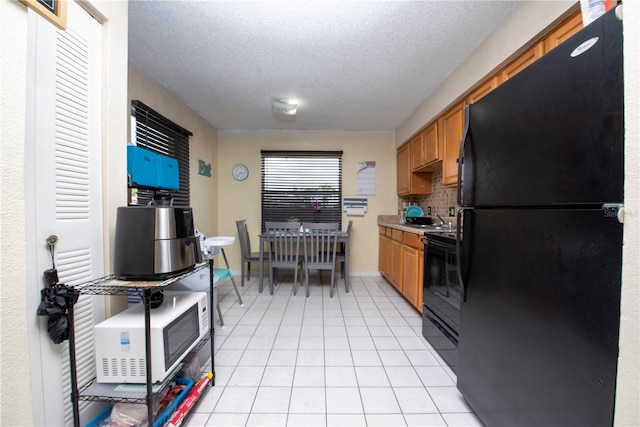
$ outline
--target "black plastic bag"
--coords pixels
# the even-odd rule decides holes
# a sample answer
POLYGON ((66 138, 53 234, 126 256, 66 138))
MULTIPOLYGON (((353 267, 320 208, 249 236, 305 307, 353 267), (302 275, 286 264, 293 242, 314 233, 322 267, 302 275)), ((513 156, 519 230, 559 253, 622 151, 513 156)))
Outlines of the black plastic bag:
MULTIPOLYGON (((67 298, 69 290, 65 285, 59 283, 41 290, 41 301, 37 310, 37 315, 42 316, 49 316, 47 329, 51 339, 56 344, 61 343, 69 338, 69 330, 67 298)), ((73 304, 77 303, 78 294, 74 294, 73 304)))

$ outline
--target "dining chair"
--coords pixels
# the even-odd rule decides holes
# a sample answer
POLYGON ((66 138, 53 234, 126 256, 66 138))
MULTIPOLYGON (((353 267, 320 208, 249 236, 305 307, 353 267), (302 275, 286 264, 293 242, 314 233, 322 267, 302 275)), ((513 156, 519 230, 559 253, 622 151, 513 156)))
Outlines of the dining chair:
POLYGON ((304 257, 299 253, 300 239, 300 222, 265 222, 265 229, 267 240, 269 267, 269 274, 271 295, 273 294, 274 282, 274 273, 280 268, 294 268, 294 279, 293 292, 296 296, 298 281, 298 273, 302 284, 302 265, 304 261, 304 257))
MULTIPOLYGON (((250 280, 251 268, 251 263, 258 263, 260 258, 260 252, 252 252, 251 249, 250 239, 248 231, 247 221, 244 219, 235 221, 236 223, 241 251, 241 286, 244 286, 245 276, 245 263, 247 268, 247 280, 250 280)), ((263 258, 266 262, 268 255, 266 251, 263 251, 263 258)))
POLYGON ((309 270, 313 269, 318 271, 319 280, 320 282, 322 270, 331 270, 330 295, 332 298, 335 285, 335 271, 337 247, 339 234, 339 223, 302 223, 304 229, 303 238, 303 244, 305 256, 306 290, 306 296, 309 297, 309 270))
MULTIPOLYGON (((344 278, 345 268, 346 253, 344 243, 338 243, 338 249, 336 253, 336 264, 341 264, 341 278, 344 278)), ((353 221, 349 219, 348 226, 346 232, 347 236, 350 237, 353 221)))
MULTIPOLYGON (((345 266, 346 253, 345 252, 344 244, 340 244, 340 246, 336 254, 336 263, 339 263, 341 266, 341 278, 344 278, 345 266)), ((347 236, 350 238, 353 220, 349 220, 348 225, 346 232, 347 236)))

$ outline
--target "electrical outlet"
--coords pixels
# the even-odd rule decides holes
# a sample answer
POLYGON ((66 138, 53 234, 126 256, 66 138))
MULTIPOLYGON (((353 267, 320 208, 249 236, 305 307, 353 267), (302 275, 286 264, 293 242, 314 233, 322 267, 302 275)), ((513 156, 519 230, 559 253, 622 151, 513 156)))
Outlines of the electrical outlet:
POLYGON ((430 206, 428 207, 427 208, 427 214, 430 215, 432 214, 432 210, 430 206))
POLYGON ((455 215, 455 207, 449 207, 449 215, 450 217, 454 217, 455 215))

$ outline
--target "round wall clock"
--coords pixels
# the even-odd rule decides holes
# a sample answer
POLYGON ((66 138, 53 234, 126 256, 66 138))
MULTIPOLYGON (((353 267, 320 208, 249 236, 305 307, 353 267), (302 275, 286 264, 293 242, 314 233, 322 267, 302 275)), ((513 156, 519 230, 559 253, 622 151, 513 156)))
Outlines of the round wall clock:
POLYGON ((237 164, 239 165, 234 166, 232 170, 232 174, 235 179, 239 181, 243 181, 244 180, 248 177, 249 173, 248 169, 245 165, 241 164, 237 164))

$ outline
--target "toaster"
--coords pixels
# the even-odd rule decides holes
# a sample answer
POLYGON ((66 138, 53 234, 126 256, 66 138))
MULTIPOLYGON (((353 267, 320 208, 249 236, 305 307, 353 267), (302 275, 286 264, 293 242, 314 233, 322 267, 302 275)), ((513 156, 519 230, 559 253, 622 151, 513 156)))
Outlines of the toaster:
POLYGON ((113 272, 116 277, 123 280, 163 280, 186 272, 202 260, 199 241, 195 234, 192 209, 188 207, 156 206, 126 206, 117 209, 113 272))

